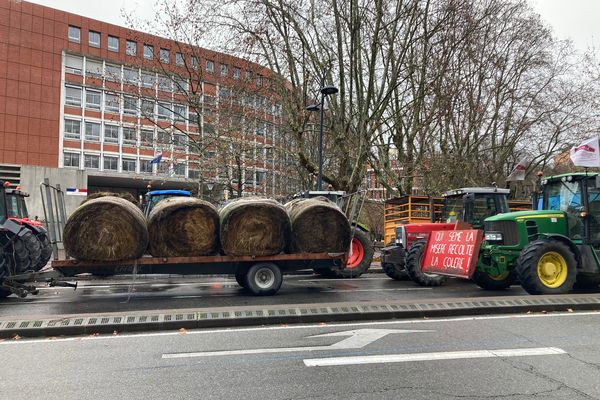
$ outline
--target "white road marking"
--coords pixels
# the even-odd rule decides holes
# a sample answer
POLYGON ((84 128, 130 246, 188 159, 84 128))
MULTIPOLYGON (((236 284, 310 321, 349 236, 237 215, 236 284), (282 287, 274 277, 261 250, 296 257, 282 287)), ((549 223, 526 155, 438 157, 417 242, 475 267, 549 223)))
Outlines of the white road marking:
MULTIPOLYGON (((301 282, 317 282, 325 281, 323 282, 332 281, 356 281, 356 279, 350 278, 316 278, 312 279, 302 279, 296 280, 294 281, 301 282)), ((382 280, 391 281, 391 278, 387 277, 367 277, 361 276, 359 281, 370 280, 382 280)))
POLYGON ((180 299, 195 298, 201 298, 204 296, 198 295, 184 295, 180 296, 174 296, 170 298, 176 299, 180 299))
MULTIPOLYGON (((80 283, 77 288, 77 289, 90 288, 95 288, 93 289, 100 288, 109 288, 112 286, 108 285, 88 285, 82 284, 80 283)), ((67 290, 74 291, 73 288, 59 287, 39 287, 36 289, 41 290, 67 290)))
MULTIPOLYGON (((294 325, 241 328, 227 328, 187 330, 186 335, 182 335, 178 331, 143 333, 139 334, 97 335, 62 338, 34 339, 22 339, 18 340, 0 339, 0 345, 18 345, 77 341, 94 340, 133 339, 151 337, 174 336, 180 336, 184 338, 189 335, 202 335, 204 334, 213 335, 217 333, 236 333, 269 331, 292 330, 323 328, 335 328, 369 326, 404 325, 437 323, 444 322, 452 323, 469 321, 490 320, 541 318, 571 317, 588 316, 600 316, 600 311, 591 311, 587 312, 536 314, 501 315, 489 316, 475 316, 469 317, 417 319, 365 322, 294 325)), ((34 317, 26 317, 30 320, 34 317)), ((29 304, 22 303, 24 306, 29 304)), ((19 319, 13 317, 8 318, 19 319)))
POLYGON ((398 333, 419 333, 432 332, 434 331, 420 330, 377 329, 357 329, 359 330, 345 331, 310 336, 307 338, 350 336, 350 337, 330 345, 314 346, 305 347, 307 346, 284 348, 270 348, 220 351, 199 352, 177 353, 169 353, 161 355, 163 359, 180 358, 207 357, 274 353, 307 352, 326 350, 359 349, 389 334, 398 333))
POLYGON ((322 290, 321 293, 329 293, 352 292, 369 292, 392 291, 412 291, 431 290, 433 287, 420 287, 416 288, 400 288, 378 289, 338 289, 326 290, 322 290))
POLYGON ((355 365, 364 364, 387 363, 430 361, 484 358, 499 358, 514 357, 537 356, 566 354, 566 351, 559 348, 549 347, 544 348, 533 348, 511 349, 464 351, 440 352, 384 355, 364 356, 338 357, 307 359, 303 360, 305 365, 309 367, 320 366, 320 367, 327 366, 355 365))

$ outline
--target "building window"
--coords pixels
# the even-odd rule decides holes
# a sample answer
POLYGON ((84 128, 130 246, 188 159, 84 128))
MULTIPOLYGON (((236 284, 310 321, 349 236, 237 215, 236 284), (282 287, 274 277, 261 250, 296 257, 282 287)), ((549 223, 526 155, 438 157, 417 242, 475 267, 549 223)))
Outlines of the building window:
POLYGON ((187 144, 187 136, 182 134, 175 134, 173 137, 173 141, 175 149, 181 150, 185 150, 185 148, 187 144))
POLYGON ((86 76, 96 77, 97 78, 101 78, 103 74, 103 65, 101 61, 96 61, 88 59, 86 61, 86 76))
POLYGON ((80 155, 81 154, 77 153, 64 152, 63 154, 64 164, 65 167, 72 167, 79 168, 80 166, 80 155))
POLYGON ((104 142, 107 143, 113 143, 117 144, 119 141, 119 129, 117 125, 111 125, 105 124, 104 127, 104 142))
POLYGON ((185 64, 184 55, 181 53, 177 52, 176 55, 176 64, 179 66, 184 66, 185 64))
POLYGON ((68 31, 68 37, 69 41, 80 43, 81 37, 81 30, 79 27, 73 26, 69 26, 68 31))
POLYGON ((166 147, 170 146, 171 142, 171 137, 169 132, 163 131, 158 131, 157 140, 157 144, 161 147, 166 147))
POLYGON ((152 160, 148 159, 140 159, 140 173, 152 173, 152 164, 149 162, 152 160))
POLYGON ((90 30, 88 34, 89 44, 89 46, 99 48, 100 46, 101 36, 99 32, 93 31, 90 30))
POLYGON ((119 113, 120 107, 119 108, 120 102, 119 95, 115 94, 107 93, 105 93, 105 111, 113 112, 115 113, 119 113))
POLYGON ((170 60, 169 49, 161 48, 160 51, 160 62, 165 63, 165 64, 170 62, 170 60))
POLYGON ((85 122, 85 140, 90 141, 100 141, 100 123, 89 122, 85 122))
POLYGON ((135 128, 129 127, 124 127, 123 130, 123 144, 126 145, 136 145, 137 143, 137 133, 135 128))
POLYGON ((137 115, 138 103, 138 99, 135 97, 128 96, 124 96, 124 108, 123 110, 124 114, 133 115, 137 115))
POLYGON ((116 82, 120 82, 121 80, 121 66, 115 65, 106 64, 106 80, 114 81, 116 82))
POLYGON ((215 72, 214 71, 214 62, 211 60, 207 60, 206 63, 206 72, 211 73, 215 72))
POLYGON ((82 75, 83 65, 83 61, 82 57, 75 56, 71 55, 66 55, 65 58, 65 72, 78 75, 82 75))
POLYGON ((104 170, 107 170, 118 171, 118 157, 108 156, 104 156, 104 160, 103 164, 104 170))
POLYGON ((141 105, 141 109, 142 117, 152 120, 154 119, 154 110, 155 102, 151 100, 143 99, 141 105))
POLYGON ((145 87, 149 88, 153 88, 155 83, 155 75, 154 73, 142 71, 141 78, 142 86, 145 87))
POLYGON ((100 158, 99 155, 88 154, 84 154, 84 167, 87 169, 99 169, 99 162, 100 158))
POLYGON ((192 66, 194 70, 198 70, 199 68, 199 61, 197 57, 193 57, 191 58, 192 62, 192 66))
POLYGON ((188 117, 189 124, 195 125, 199 125, 199 121, 198 120, 199 116, 194 107, 190 106, 189 108, 188 117))
POLYGON ((174 105, 173 112, 174 110, 174 119, 175 121, 184 122, 186 119, 186 107, 183 105, 174 105))
POLYGON ((187 80, 178 78, 174 78, 173 81, 174 86, 174 90, 175 92, 185 94, 189 88, 187 80))
POLYGON ((136 172, 136 160, 134 159, 128 159, 124 158, 122 161, 122 171, 125 172, 136 172))
POLYGON ((237 80, 239 80, 241 76, 241 72, 240 68, 234 67, 233 70, 233 78, 237 80))
POLYGON ((153 130, 143 129, 142 129, 140 133, 140 141, 142 146, 147 147, 152 147, 153 145, 153 139, 154 134, 153 130))
POLYGON ((154 53, 154 49, 152 45, 144 44, 144 58, 151 60, 153 59, 154 53))
POLYGON ((250 70, 246 70, 245 75, 245 80, 247 81, 251 81, 252 79, 252 72, 250 70))
POLYGON ((109 34, 108 39, 108 50, 116 52, 120 51, 119 50, 119 38, 114 36, 110 36, 109 34))
POLYGON ((157 116, 158 114, 158 119, 165 120, 171 119, 171 115, 170 104, 166 103, 159 102, 158 105, 157 116))
POLYGON ((263 82, 262 83, 262 79, 263 77, 261 75, 257 74, 256 77, 256 84, 257 86, 261 86, 263 82))
POLYGON ((136 56, 137 54, 137 44, 136 42, 131 40, 127 40, 126 43, 126 54, 130 56, 136 56))
POLYGON ((176 164, 174 167, 174 174, 178 176, 185 176, 185 164, 176 164))
POLYGON ((78 87, 65 86, 65 104, 72 106, 74 106, 81 107, 82 101, 82 88, 78 87))
POLYGON ((266 179, 267 173, 266 171, 256 171, 256 184, 259 185, 265 183, 266 179))
POLYGON ((158 90, 164 91, 168 91, 168 92, 172 91, 172 80, 170 77, 162 75, 158 75, 158 76, 157 80, 158 90))
POLYGON ((228 74, 228 66, 225 64, 221 64, 220 69, 221 76, 227 76, 228 74))
POLYGON ((79 140, 81 136, 81 121, 77 120, 69 119, 65 119, 64 122, 64 137, 68 139, 74 139, 79 140))
POLYGON ((88 89, 86 89, 86 108, 99 110, 101 107, 101 100, 102 94, 101 92, 88 89))
POLYGON ((257 124, 256 135, 259 136, 264 136, 265 134, 265 122, 261 121, 260 120, 257 124))
POLYGON ((130 84, 138 86, 139 74, 137 69, 129 68, 124 68, 123 71, 123 77, 124 81, 130 84))

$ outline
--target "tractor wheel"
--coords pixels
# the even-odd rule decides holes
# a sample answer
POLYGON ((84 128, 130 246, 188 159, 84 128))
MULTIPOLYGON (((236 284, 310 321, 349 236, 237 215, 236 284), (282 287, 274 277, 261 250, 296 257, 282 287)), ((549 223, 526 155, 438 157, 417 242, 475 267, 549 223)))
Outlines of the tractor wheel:
POLYGON ((421 286, 431 287, 432 286, 440 286, 446 282, 447 277, 442 275, 425 273, 421 270, 421 265, 422 259, 427 243, 426 241, 418 241, 411 246, 408 252, 406 263, 406 271, 411 280, 421 286))
POLYGON ((352 249, 352 253, 349 257, 345 268, 340 270, 338 269, 331 269, 324 273, 321 273, 325 276, 339 278, 357 278, 359 277, 368 270, 371 264, 374 252, 373 244, 367 233, 356 227, 353 230, 353 236, 351 244, 352 249))
POLYGON ((41 255, 41 246, 39 241, 33 233, 28 230, 24 235, 15 237, 12 242, 12 246, 9 246, 8 254, 7 258, 14 268, 16 273, 20 273, 28 271, 35 270, 41 255))
POLYGON ((42 232, 36 235, 37 238, 40 243, 41 249, 41 254, 37 264, 35 268, 37 272, 38 271, 45 267, 52 255, 53 251, 52 246, 46 232, 42 232))
POLYGON ((529 294, 558 294, 567 293, 571 291, 576 280, 576 260, 574 255, 567 245, 561 242, 549 239, 551 240, 536 240, 523 249, 518 259, 516 271, 522 286, 529 294))
POLYGON ((513 272, 508 271, 502 274, 495 276, 490 275, 484 272, 476 270, 473 275, 472 280, 480 287, 486 290, 504 290, 508 288, 513 284, 515 280, 513 272))
POLYGON ((405 265, 392 263, 388 263, 382 262, 381 266, 385 274, 392 279, 400 281, 405 280, 411 280, 406 270, 405 265))

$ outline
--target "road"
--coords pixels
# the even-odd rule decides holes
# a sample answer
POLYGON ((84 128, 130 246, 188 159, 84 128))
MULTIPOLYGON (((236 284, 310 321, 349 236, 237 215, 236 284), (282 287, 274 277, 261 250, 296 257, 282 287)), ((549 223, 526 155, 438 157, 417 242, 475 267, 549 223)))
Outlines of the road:
POLYGON ((472 399, 600 399, 600 312, 576 313, 432 319, 325 325, 310 325, 167 332, 131 335, 92 336, 49 340, 7 340, 0 343, 0 349, 6 362, 0 386, 4 398, 23 399, 30 398, 59 399, 123 398, 134 399, 190 398, 195 399, 472 399))
POLYGON ((409 281, 394 281, 382 273, 368 273, 357 279, 329 279, 314 275, 286 275, 281 289, 277 295, 269 297, 256 297, 245 292, 232 277, 198 277, 170 278, 166 276, 143 276, 139 277, 123 276, 111 279, 80 280, 78 290, 60 287, 49 288, 42 284, 39 295, 20 299, 14 296, 0 300, 0 316, 37 316, 167 309, 200 308, 263 305, 408 300, 421 300, 466 297, 480 297, 504 295, 511 296, 528 296, 520 286, 515 286, 506 291, 498 292, 484 291, 469 281, 450 279, 445 286, 433 288, 420 287, 409 281))

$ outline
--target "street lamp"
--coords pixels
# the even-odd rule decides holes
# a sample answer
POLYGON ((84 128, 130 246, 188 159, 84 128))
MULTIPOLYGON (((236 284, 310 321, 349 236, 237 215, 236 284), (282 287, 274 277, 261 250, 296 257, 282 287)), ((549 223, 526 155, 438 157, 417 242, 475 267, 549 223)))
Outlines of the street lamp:
POLYGON ((323 159, 323 130, 324 108, 324 100, 326 96, 335 94, 339 91, 337 87, 329 85, 325 85, 320 89, 321 95, 321 100, 320 104, 315 104, 307 106, 305 110, 313 112, 320 111, 320 131, 319 138, 318 161, 318 167, 317 188, 318 192, 322 190, 323 159))

